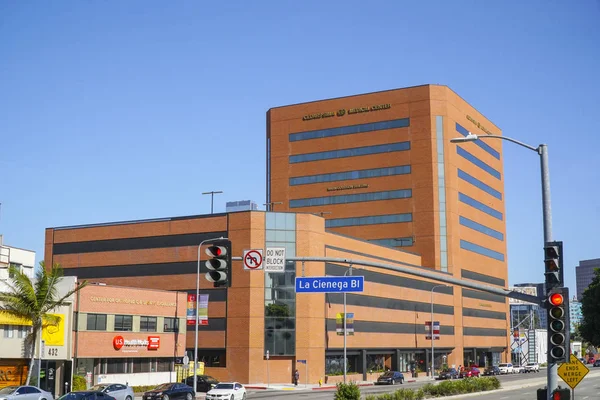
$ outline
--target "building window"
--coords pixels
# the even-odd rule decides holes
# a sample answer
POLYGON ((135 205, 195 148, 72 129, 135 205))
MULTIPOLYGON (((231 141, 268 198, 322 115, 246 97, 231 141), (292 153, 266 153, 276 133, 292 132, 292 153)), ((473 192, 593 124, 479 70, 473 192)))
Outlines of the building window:
POLYGON ((115 319, 114 328, 115 331, 132 331, 132 319, 133 319, 131 315, 115 315, 115 319))
POLYGON ((140 319, 140 331, 145 332, 156 332, 157 328, 157 317, 141 316, 140 319))
POLYGON ((169 317, 165 317, 164 320, 164 327, 163 331, 166 332, 178 332, 179 328, 179 320, 176 318, 169 317))
POLYGON ((414 241, 413 237, 402 237, 398 238, 391 238, 379 239, 367 240, 371 243, 377 244, 382 246, 391 247, 409 247, 413 245, 414 241))
POLYGON ((293 155, 289 157, 289 163, 295 163, 308 162, 332 159, 361 156, 384 153, 410 150, 410 142, 398 142, 389 144, 361 147, 336 150, 322 152, 293 155))
POLYGON ((371 169, 350 171, 324 174, 296 177, 290 178, 290 186, 320 183, 337 181, 363 179, 379 177, 409 174, 411 173, 411 165, 405 165, 403 166, 398 166, 392 167, 371 169))
MULTIPOLYGON (((282 273, 265 273, 265 317, 264 348, 269 351, 272 356, 295 356, 295 342, 296 338, 295 319, 295 287, 296 267, 294 262, 287 262, 282 273), (285 296, 285 300, 280 299, 285 296)), ((278 213, 268 212, 265 219, 266 229, 266 247, 285 247, 287 256, 294 257, 296 253, 296 215, 292 213, 278 213)))
POLYGON ((460 224, 469 228, 477 231, 484 234, 502 241, 504 240, 504 235, 500 232, 485 226, 460 215, 459 220, 460 224))
MULTIPOLYGON (((499 160, 500 160, 500 153, 496 150, 494 149, 482 140, 477 140, 473 142, 475 144, 491 155, 495 158, 499 160)), ((462 135, 466 137, 469 133, 469 131, 465 128, 460 125, 461 124, 456 123, 456 131, 462 135)))
MULTIPOLYGON (((198 361, 205 363, 205 367, 215 367, 226 368, 226 353, 225 349, 198 349, 198 361)), ((193 348, 187 348, 188 353, 193 354, 194 350, 193 348)))
POLYGON ((400 190, 376 192, 346 195, 311 198, 289 200, 290 208, 307 207, 350 203, 374 201, 409 198, 412 197, 412 189, 404 189, 400 190))
POLYGON ((4 325, 4 338, 13 338, 14 336, 14 331, 12 326, 10 325, 4 325))
POLYGON ((151 369, 151 359, 147 358, 134 358, 132 363, 133 367, 133 373, 152 372, 151 369))
POLYGON ((168 372, 173 370, 172 364, 172 360, 167 358, 158 358, 157 360, 157 364, 156 371, 159 372, 168 372))
POLYGON ((27 326, 19 326, 18 329, 18 337, 22 339, 26 338, 30 331, 30 328, 27 326))
MULTIPOLYGON (((325 362, 325 375, 343 375, 344 369, 343 356, 331 355, 326 355, 325 362)), ((358 355, 347 355, 346 360, 346 372, 351 373, 360 372, 358 368, 358 355)))
POLYGON ((87 314, 87 330, 94 330, 105 331, 106 329, 106 323, 107 315, 105 314, 87 314))
POLYGON ((21 272, 23 267, 22 264, 14 263, 10 263, 10 267, 13 267, 11 268, 9 268, 9 278, 14 278, 13 268, 14 268, 18 271, 21 272))
POLYGON ((322 138, 367 132, 374 131, 408 127, 410 126, 410 118, 404 118, 395 120, 385 121, 355 125, 319 130, 308 131, 289 134, 289 142, 322 138))
POLYGON ((502 195, 499 191, 494 189, 488 185, 472 176, 462 170, 458 169, 458 177, 463 180, 482 190, 496 198, 502 201, 502 195))
POLYGON ((491 216, 500 220, 503 220, 503 214, 500 212, 462 193, 459 193, 459 201, 460 201, 477 209, 491 216))
POLYGON ((460 244, 460 248, 488 257, 501 261, 505 260, 504 254, 470 242, 461 239, 460 244))
POLYGON ((501 176, 500 172, 490 166, 481 160, 471 154, 465 150, 460 146, 456 146, 457 154, 466 159, 494 177, 501 180, 501 176))
POLYGON ((356 217, 349 218, 329 219, 325 221, 326 228, 332 228, 350 226, 370 225, 394 223, 411 222, 412 220, 412 213, 405 213, 403 214, 381 215, 376 216, 356 217))
POLYGON ((443 124, 443 116, 436 116, 436 140, 437 154, 438 190, 439 227, 440 245, 440 270, 444 272, 448 271, 447 231, 446 199, 445 176, 445 146, 443 124))
POLYGON ((124 358, 115 358, 111 359, 105 359, 106 366, 105 369, 107 374, 126 373, 126 359, 124 358))

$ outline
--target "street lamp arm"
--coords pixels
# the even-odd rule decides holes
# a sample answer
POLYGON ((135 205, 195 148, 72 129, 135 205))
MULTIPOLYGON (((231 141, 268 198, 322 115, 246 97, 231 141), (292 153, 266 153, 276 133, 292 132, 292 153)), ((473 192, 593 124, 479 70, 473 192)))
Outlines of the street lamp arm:
POLYGON ((517 140, 509 137, 496 135, 477 135, 478 140, 479 139, 490 138, 495 138, 509 141, 536 152, 536 153, 540 154, 540 147, 534 147, 517 140))

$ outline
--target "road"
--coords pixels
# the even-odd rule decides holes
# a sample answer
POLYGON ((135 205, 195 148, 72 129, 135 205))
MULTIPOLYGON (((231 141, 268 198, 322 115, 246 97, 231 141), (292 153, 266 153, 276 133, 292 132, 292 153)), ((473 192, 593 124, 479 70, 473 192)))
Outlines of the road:
MULTIPOLYGON (((503 387, 510 390, 501 390, 494 393, 481 393, 451 397, 454 399, 481 396, 481 400, 536 400, 537 389, 545 386, 546 378, 546 371, 545 369, 539 373, 527 374, 504 375, 499 377, 503 387), (512 387, 516 387, 532 383, 531 387, 510 389, 512 387)), ((248 399, 279 398, 287 400, 308 399, 313 400, 328 399, 333 399, 335 389, 328 390, 284 391, 249 391, 248 399)), ((596 399, 600 398, 600 370, 595 373, 591 372, 580 384, 575 393, 577 400, 584 399, 596 399)), ((373 386, 361 387, 361 393, 365 394, 375 394, 390 393, 400 388, 418 388, 431 381, 419 381, 421 382, 408 383, 392 387, 388 386, 373 386)), ((567 386, 560 380, 562 385, 567 386)))

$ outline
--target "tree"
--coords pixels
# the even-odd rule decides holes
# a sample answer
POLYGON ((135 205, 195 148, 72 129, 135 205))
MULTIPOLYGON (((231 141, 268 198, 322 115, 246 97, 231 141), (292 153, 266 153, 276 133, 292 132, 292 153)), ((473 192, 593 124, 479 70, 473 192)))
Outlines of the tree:
POLYGON ((594 272, 595 276, 591 283, 584 292, 581 300, 582 306, 582 321, 579 327, 579 333, 584 340, 595 347, 600 347, 600 269, 596 268, 594 272))
POLYGON ((63 270, 61 266, 55 263, 48 271, 43 261, 39 263, 41 268, 36 272, 35 279, 31 279, 17 267, 12 265, 8 268, 12 279, 7 282, 8 290, 0 293, 0 312, 17 318, 32 322, 32 330, 26 338, 26 346, 29 350, 30 361, 27 378, 26 385, 30 382, 35 356, 35 350, 42 328, 47 325, 54 325, 58 323, 58 317, 51 314, 56 308, 68 304, 67 299, 86 285, 85 280, 74 289, 61 296, 58 292, 58 284, 63 276, 63 270))

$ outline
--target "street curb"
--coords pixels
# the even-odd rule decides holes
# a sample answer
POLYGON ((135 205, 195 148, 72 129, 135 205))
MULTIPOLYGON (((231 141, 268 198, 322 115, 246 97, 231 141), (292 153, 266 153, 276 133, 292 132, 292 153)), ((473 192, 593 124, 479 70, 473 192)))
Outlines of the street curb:
MULTIPOLYGON (((326 390, 335 389, 338 387, 336 386, 323 386, 321 387, 313 387, 312 390, 326 390)), ((360 383, 362 384, 357 384, 357 386, 362 387, 370 386, 374 386, 374 384, 372 383, 360 383)))

